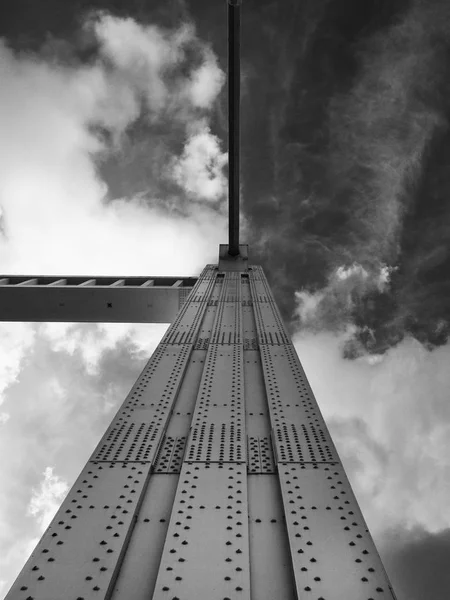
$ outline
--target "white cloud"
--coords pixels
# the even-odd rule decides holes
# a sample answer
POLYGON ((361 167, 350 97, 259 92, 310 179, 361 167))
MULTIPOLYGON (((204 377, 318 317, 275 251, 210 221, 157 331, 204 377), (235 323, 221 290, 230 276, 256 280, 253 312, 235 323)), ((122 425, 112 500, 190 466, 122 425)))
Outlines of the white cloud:
POLYGON ((450 358, 450 344, 428 352, 417 341, 408 338, 385 354, 382 360, 373 361, 365 360, 350 361, 342 358, 342 346, 346 336, 327 333, 313 334, 305 333, 295 337, 295 345, 321 409, 330 429, 371 529, 377 537, 390 526, 401 524, 409 528, 417 525, 432 533, 450 527, 450 509, 448 503, 450 491, 450 408, 448 401, 448 366, 450 358))
MULTIPOLYGON (((23 359, 32 346, 34 342, 35 333, 33 327, 28 324, 22 323, 0 323, 0 406, 5 398, 5 393, 12 384, 16 382, 19 376, 23 359)), ((6 412, 0 413, 0 423, 6 423, 10 415, 6 412)))
POLYGON ((209 200, 216 200, 223 199, 227 191, 227 180, 223 172, 223 168, 227 162, 227 154, 221 152, 219 139, 211 133, 208 127, 204 127, 201 131, 192 135, 185 146, 182 157, 174 160, 172 170, 175 181, 186 190, 191 197, 209 200))
POLYGON ((372 291, 384 292, 389 284, 391 270, 388 266, 382 265, 377 269, 368 270, 358 263, 354 263, 350 266, 340 266, 330 273, 325 287, 317 291, 300 290, 295 293, 297 304, 296 313, 300 318, 302 328, 307 328, 316 331, 326 330, 341 331, 348 331, 352 326, 352 311, 359 300, 366 294, 372 291))
POLYGON ((217 139, 208 131, 208 111, 220 91, 223 74, 211 57, 211 53, 196 37, 191 25, 169 33, 154 27, 143 27, 131 20, 104 16, 95 21, 94 30, 100 42, 100 51, 97 61, 88 66, 66 67, 56 64, 49 65, 35 57, 16 57, 4 44, 0 46, 0 74, 2 81, 0 96, 0 201, 5 235, 0 241, 1 267, 5 272, 73 273, 174 274, 195 272, 216 255, 218 241, 225 238, 226 225, 224 216, 209 207, 198 205, 189 209, 189 219, 164 210, 159 197, 155 203, 136 198, 119 199, 105 204, 106 185, 97 174, 95 159, 107 155, 106 141, 94 130, 98 125, 109 131, 117 144, 121 134, 139 115, 151 119, 158 118, 160 105, 183 124, 186 145, 180 156, 183 161, 196 150, 188 168, 189 176, 175 179, 193 199, 218 198, 224 187, 224 180, 219 171, 225 160, 217 139), (175 70, 183 58, 186 43, 199 48, 200 56, 206 57, 200 67, 183 64, 187 74, 175 70), (208 71, 212 86, 210 97, 194 91, 199 68, 208 71), (203 132, 191 140, 191 131, 203 132), (164 260, 157 259, 164 247, 164 260), (198 113, 199 101, 204 109, 198 113))
POLYGON ((221 89, 225 80, 225 76, 218 66, 216 57, 209 48, 204 48, 204 63, 192 73, 189 89, 190 98, 193 105, 202 108, 206 108, 210 106, 217 96, 221 89))
POLYGON ((43 474, 44 477, 38 488, 33 489, 27 512, 36 519, 42 532, 46 529, 67 493, 69 488, 68 483, 53 473, 53 467, 47 467, 43 474))

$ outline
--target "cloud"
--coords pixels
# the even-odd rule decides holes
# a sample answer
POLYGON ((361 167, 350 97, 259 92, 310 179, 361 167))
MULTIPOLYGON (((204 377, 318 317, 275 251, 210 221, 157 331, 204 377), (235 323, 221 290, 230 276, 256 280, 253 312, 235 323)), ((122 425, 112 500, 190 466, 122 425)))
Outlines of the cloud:
POLYGON ((174 161, 172 168, 174 180, 187 191, 190 197, 214 201, 225 197, 227 190, 227 180, 223 172, 223 168, 227 162, 227 154, 220 152, 220 140, 211 134, 208 128, 193 134, 185 146, 182 156, 174 161))
POLYGON ((246 93, 243 99, 243 160, 244 206, 249 222, 249 238, 255 262, 261 262, 269 275, 284 316, 290 322, 296 307, 295 291, 311 304, 315 300, 324 316, 323 328, 334 327, 342 314, 356 326, 352 353, 368 352, 382 353, 410 334, 431 347, 446 343, 450 318, 447 301, 450 256, 447 243, 449 223, 447 157, 450 140, 448 126, 450 111, 447 94, 449 5, 444 0, 391 3, 381 10, 372 3, 363 11, 355 11, 354 1, 342 0, 338 3, 317 2, 315 7, 288 8, 281 17, 267 11, 252 15, 258 42, 249 48, 246 58, 246 93), (357 263, 370 275, 363 287, 361 277, 352 276, 347 284, 348 294, 330 284, 340 266, 348 268, 357 263), (391 280, 382 292, 368 282, 387 267, 391 280), (351 314, 343 305, 344 295, 353 297, 351 314))
MULTIPOLYGON (((6 392, 11 385, 18 381, 22 365, 24 360, 33 346, 35 340, 33 329, 28 325, 24 323, 0 323, 0 335, 1 339, 0 350, 0 405, 4 402, 6 392)), ((7 411, 0 413, 0 423, 6 423, 11 416, 7 411)))
POLYGON ((398 527, 389 531, 385 536, 382 550, 392 583, 400 600, 404 598, 408 600, 442 600, 450 585, 450 578, 447 566, 450 556, 450 529, 435 534, 431 534, 418 527, 408 531, 398 527))
POLYGON ((43 473, 43 479, 38 488, 32 489, 32 496, 26 512, 36 518, 42 533, 44 532, 64 499, 69 489, 68 483, 53 473, 53 467, 47 467, 43 473))
POLYGON ((304 290, 298 291, 295 295, 297 303, 296 313, 300 320, 301 329, 340 331, 347 329, 354 323, 354 310, 360 304, 363 297, 374 291, 381 293, 385 291, 388 285, 390 273, 390 269, 386 266, 376 269, 369 270, 358 263, 354 263, 350 267, 339 266, 329 275, 327 285, 319 291, 311 292, 304 290))
POLYGON ((225 233, 225 217, 211 206, 191 205, 187 211, 175 213, 173 204, 185 205, 183 195, 199 200, 213 196, 216 201, 223 194, 224 178, 219 172, 225 161, 217 138, 209 131, 209 113, 223 82, 223 76, 210 51, 196 36, 192 25, 168 32, 155 26, 143 27, 132 20, 100 15, 89 25, 98 42, 98 52, 90 64, 69 66, 55 62, 50 64, 34 55, 17 56, 3 43, 0 47, 0 74, 4 83, 0 92, 0 201, 4 234, 0 240, 3 271, 72 274, 88 268, 88 272, 136 274, 152 270, 152 274, 179 274, 180 270, 193 274, 202 267, 207 256, 215 257, 217 242, 225 233), (169 146, 165 154, 166 167, 158 176, 168 178, 176 188, 167 206, 159 196, 110 198, 107 182, 100 178, 97 163, 106 161, 118 151, 121 138, 131 126, 141 120, 157 128, 155 119, 179 119, 181 129, 176 129, 178 150, 169 146), (199 145, 208 151, 197 150, 196 159, 189 166, 189 177, 171 177, 170 162, 184 159, 199 145), (210 74, 201 76, 216 82, 208 98, 198 88, 198 69, 210 74), (211 148, 216 152, 215 179, 205 176, 211 167, 211 148), (185 54, 185 48, 197 50, 198 60, 191 64, 185 54), (157 256, 164 246, 164 261, 149 260, 150 256, 157 256))

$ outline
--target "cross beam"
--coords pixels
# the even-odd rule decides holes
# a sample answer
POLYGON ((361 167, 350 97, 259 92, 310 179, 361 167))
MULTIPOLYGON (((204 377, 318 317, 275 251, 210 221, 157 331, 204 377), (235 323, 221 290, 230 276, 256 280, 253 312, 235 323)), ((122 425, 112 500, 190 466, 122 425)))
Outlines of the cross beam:
POLYGON ((174 277, 145 277, 43 276, 18 276, 0 275, 0 321, 85 322, 172 323, 198 278, 174 277))

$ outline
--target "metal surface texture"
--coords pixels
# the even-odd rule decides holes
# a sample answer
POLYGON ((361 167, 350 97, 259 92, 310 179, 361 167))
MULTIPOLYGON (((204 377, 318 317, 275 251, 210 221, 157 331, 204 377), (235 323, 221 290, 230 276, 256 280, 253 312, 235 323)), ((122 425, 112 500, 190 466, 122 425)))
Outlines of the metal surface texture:
POLYGON ((153 600, 164 600, 178 598, 185 600, 238 598, 244 600, 250 600, 247 481, 245 464, 214 464, 208 465, 188 462, 183 465, 155 589, 153 600))
POLYGON ((181 307, 195 285, 200 298, 203 290, 197 286, 197 278, 163 277, 69 277, 0 276, 0 321, 87 322, 96 322, 171 323, 176 317, 181 307))
POLYGON ((393 594, 380 559, 341 465, 309 465, 303 464, 280 465, 279 473, 297 594, 299 598, 306 597, 306 592, 310 592, 312 598, 343 600, 354 598, 359 600, 386 599, 392 600, 393 594))
POLYGON ((136 600, 357 600, 396 599, 297 355, 287 334, 261 267, 249 266, 245 271, 221 270, 210 264, 203 271, 193 290, 114 418, 71 491, 7 596, 7 600, 89 600, 93 599, 136 600))

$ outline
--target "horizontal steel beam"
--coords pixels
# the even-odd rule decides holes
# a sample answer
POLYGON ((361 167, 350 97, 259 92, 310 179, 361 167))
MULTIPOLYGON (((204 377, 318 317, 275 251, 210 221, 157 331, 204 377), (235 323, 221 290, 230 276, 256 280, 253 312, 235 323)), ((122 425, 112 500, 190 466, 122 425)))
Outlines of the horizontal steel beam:
POLYGON ((139 323, 171 323, 197 280, 196 278, 171 277, 124 277, 20 276, 0 275, 0 321, 43 322, 116 322, 139 323))

